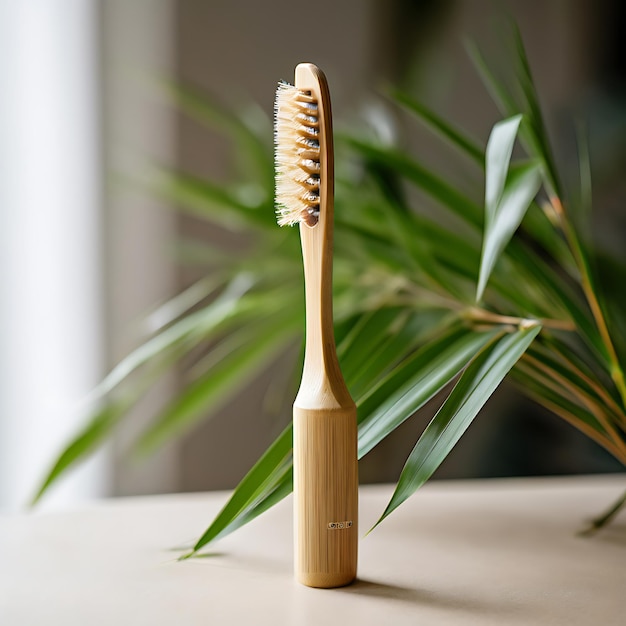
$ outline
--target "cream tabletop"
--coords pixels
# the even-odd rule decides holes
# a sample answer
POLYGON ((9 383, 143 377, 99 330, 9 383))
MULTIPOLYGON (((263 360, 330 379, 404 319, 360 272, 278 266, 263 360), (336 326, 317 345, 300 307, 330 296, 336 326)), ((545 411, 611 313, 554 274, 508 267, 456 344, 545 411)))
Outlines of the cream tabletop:
MULTIPOLYGON (((626 476, 431 482, 360 542, 359 580, 349 587, 333 590, 309 589, 292 580, 291 498, 242 529, 211 546, 210 556, 177 563, 175 549, 197 537, 228 497, 226 493, 190 494, 104 500, 76 510, 56 513, 0 516, 0 622, 1 626, 198 625, 414 625, 545 625, 626 625, 626 514, 620 514, 611 527, 588 539, 576 535, 587 519, 607 506, 626 488, 626 476)), ((393 489, 389 486, 370 486, 360 489, 361 536, 382 511, 393 489)))

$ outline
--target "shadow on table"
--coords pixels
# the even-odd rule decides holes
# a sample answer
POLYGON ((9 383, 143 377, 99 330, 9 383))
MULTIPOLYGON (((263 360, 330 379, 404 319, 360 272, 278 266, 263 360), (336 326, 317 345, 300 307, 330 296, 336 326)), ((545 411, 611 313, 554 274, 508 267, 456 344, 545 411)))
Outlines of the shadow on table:
POLYGON ((490 613, 502 613, 505 607, 497 606, 472 598, 464 597, 455 593, 444 594, 439 591, 431 591, 424 589, 418 589, 360 579, 357 579, 353 584, 336 590, 343 593, 373 597, 389 600, 396 600, 416 605, 471 612, 490 613))

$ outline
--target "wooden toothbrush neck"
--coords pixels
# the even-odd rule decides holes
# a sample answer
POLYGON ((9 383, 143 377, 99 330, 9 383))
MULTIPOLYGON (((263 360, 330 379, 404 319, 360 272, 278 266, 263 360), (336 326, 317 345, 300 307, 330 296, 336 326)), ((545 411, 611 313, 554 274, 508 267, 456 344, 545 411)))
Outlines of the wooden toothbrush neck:
POLYGON ((300 226, 305 278, 306 325, 305 356, 301 387, 298 396, 299 406, 323 404, 329 408, 339 408, 353 405, 339 368, 334 338, 332 295, 332 221, 328 222, 322 218, 313 229, 305 225, 300 226))

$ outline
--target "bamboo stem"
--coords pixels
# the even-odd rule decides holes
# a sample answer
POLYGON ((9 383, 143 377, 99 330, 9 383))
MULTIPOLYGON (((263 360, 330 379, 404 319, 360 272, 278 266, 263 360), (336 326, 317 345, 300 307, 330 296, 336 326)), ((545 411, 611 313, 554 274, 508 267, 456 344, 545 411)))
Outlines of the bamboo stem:
POLYGON ((624 407, 626 407, 626 381, 615 349, 611 339, 607 324, 600 305, 593 288, 590 271, 585 259, 579 240, 567 217, 561 200, 556 196, 551 196, 550 202, 558 219, 558 223, 565 237, 580 273, 581 285, 607 353, 610 363, 609 373, 621 396, 624 407))
POLYGON ((464 311, 463 316, 466 320, 474 322, 499 324, 517 327, 526 327, 530 325, 540 324, 545 328, 550 328, 558 330, 573 331, 577 328, 571 321, 548 319, 544 318, 538 319, 526 318, 502 315, 477 307, 470 307, 464 311))

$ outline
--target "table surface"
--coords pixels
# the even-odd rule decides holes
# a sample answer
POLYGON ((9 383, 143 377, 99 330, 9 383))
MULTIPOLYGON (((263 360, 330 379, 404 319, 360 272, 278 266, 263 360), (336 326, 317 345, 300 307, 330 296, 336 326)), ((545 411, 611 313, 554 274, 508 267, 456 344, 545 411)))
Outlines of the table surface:
MULTIPOLYGON (((175 548, 196 539, 225 501, 228 493, 190 494, 104 500, 73 511, 0 517, 0 623, 4 626, 61 625, 217 625, 221 624, 290 625, 374 624, 501 625, 509 624, 626 625, 626 516, 622 513, 610 527, 587 539, 576 535, 587 520, 607 507, 626 488, 626 476, 431 482, 360 542, 359 578, 352 586, 333 590, 309 589, 292 581, 291 498, 212 547, 211 556, 177 563, 175 548)), ((361 530, 366 530, 383 510, 392 492, 391 485, 363 487, 360 496, 361 530)))

